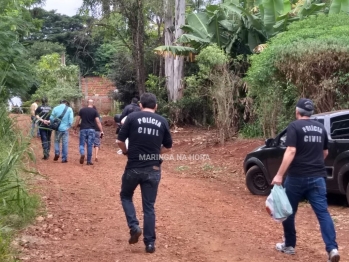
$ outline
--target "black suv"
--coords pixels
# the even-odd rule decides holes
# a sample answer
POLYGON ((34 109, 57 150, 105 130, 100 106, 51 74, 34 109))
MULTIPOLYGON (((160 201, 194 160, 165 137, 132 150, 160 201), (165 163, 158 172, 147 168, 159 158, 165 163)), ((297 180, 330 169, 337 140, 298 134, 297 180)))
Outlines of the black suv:
MULTIPOLYGON (((327 172, 327 192, 346 195, 349 204, 349 110, 342 110, 340 111, 328 112, 314 115, 310 118, 317 120, 323 124, 328 133, 329 145, 329 153, 325 161, 327 172)), ((246 177, 246 185, 250 192, 257 195, 269 195, 271 188, 271 182, 281 164, 286 147, 284 145, 287 135, 286 128, 274 138, 270 138, 265 141, 265 145, 257 148, 248 154, 245 159, 243 164, 246 177)))

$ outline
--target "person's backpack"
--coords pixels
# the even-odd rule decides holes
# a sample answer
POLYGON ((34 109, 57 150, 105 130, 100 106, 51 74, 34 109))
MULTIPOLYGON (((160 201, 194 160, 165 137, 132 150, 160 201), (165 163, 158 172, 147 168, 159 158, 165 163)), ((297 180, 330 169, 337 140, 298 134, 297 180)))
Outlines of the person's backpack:
POLYGON ((52 130, 58 131, 59 127, 64 116, 68 108, 68 106, 66 106, 62 113, 59 117, 54 119, 52 123, 51 122, 49 128, 52 130))

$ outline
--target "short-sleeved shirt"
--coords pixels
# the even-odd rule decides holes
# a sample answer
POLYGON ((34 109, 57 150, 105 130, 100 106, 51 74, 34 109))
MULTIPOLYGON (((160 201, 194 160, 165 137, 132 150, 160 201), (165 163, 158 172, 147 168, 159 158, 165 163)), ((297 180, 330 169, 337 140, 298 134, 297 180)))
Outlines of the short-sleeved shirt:
POLYGON ((125 169, 134 168, 140 168, 154 166, 160 167, 160 159, 161 145, 167 148, 172 148, 172 138, 167 120, 161 116, 155 113, 143 111, 138 112, 134 112, 128 115, 125 122, 118 135, 118 140, 124 142, 127 138, 129 139, 128 152, 128 161, 125 169))
POLYGON ((89 107, 87 107, 80 109, 79 114, 79 115, 81 118, 80 130, 87 129, 93 129, 95 130, 96 125, 96 121, 95 119, 100 116, 99 115, 97 111, 93 108, 89 107))
MULTIPOLYGON (((40 115, 38 116, 45 120, 50 120, 50 114, 52 109, 51 106, 45 105, 40 105, 35 111, 35 115, 40 115)), ((39 121, 39 126, 42 127, 48 127, 48 125, 46 125, 41 121, 39 121)))
POLYGON ((294 177, 314 177, 312 176, 326 177, 326 171, 323 150, 328 150, 328 136, 324 126, 319 121, 308 119, 302 119, 291 122, 287 129, 287 134, 285 146, 296 147, 296 154, 288 170, 288 175, 294 177))

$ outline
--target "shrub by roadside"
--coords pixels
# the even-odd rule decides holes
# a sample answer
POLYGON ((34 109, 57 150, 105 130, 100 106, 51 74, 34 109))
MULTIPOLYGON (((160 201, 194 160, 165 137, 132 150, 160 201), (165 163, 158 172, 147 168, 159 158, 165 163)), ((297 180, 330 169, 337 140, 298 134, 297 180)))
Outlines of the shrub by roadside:
POLYGON ((25 137, 15 125, 15 121, 9 117, 4 105, 0 103, 0 261, 4 262, 11 261, 15 261, 14 254, 15 250, 12 250, 11 245, 12 238, 17 231, 29 223, 35 218, 37 210, 39 206, 39 197, 29 192, 29 185, 30 177, 36 173, 29 169, 29 162, 34 160, 34 156, 29 147, 30 143, 29 139, 25 137))
POLYGON ((245 128, 244 132, 246 136, 260 135, 261 129, 264 137, 273 137, 289 123, 294 117, 295 104, 299 97, 308 97, 314 101, 316 108, 316 113, 348 108, 349 91, 349 37, 349 17, 346 13, 332 15, 321 15, 305 19, 291 24, 287 31, 271 39, 262 53, 253 55, 251 59, 252 63, 245 79, 248 85, 249 95, 253 100, 253 111, 258 118, 255 122, 256 128, 245 128))

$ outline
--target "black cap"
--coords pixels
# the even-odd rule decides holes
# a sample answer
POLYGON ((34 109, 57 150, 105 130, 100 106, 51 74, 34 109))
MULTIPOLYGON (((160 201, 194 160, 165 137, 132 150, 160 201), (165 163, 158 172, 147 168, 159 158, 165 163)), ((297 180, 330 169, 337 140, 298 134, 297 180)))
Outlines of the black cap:
POLYGON ((300 98, 302 99, 299 99, 296 105, 296 107, 297 107, 304 110, 309 112, 314 111, 314 106, 313 102, 309 99, 305 98, 300 98))

